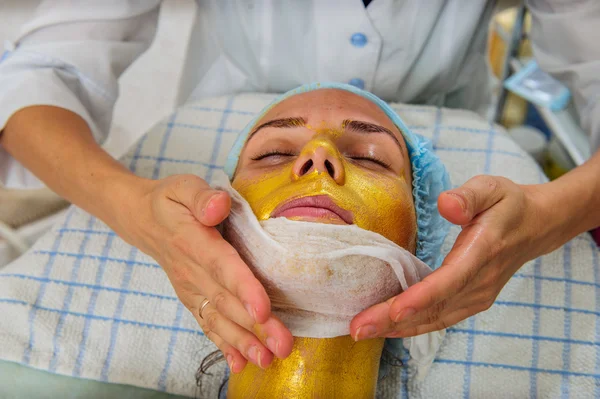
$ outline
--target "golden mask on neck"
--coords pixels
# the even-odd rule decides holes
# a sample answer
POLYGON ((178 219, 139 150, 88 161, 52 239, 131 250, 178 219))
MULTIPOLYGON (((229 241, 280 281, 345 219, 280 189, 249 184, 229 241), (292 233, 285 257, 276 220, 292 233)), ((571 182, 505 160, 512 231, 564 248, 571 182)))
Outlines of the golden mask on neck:
POLYGON ((324 223, 351 224, 378 233, 414 253, 416 242, 416 216, 413 202, 410 160, 402 134, 377 105, 362 97, 344 90, 322 89, 292 96, 271 108, 258 122, 250 134, 240 157, 232 185, 249 203, 258 219, 263 220, 274 217, 286 217, 290 219, 324 223))

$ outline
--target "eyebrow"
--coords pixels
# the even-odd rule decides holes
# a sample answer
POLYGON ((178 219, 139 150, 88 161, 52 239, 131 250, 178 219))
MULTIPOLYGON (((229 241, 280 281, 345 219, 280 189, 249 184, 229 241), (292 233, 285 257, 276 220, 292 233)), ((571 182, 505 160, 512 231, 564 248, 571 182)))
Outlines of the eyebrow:
POLYGON ((345 129, 360 133, 383 133, 389 135, 397 144, 401 150, 405 149, 403 144, 392 131, 382 126, 373 123, 362 121, 345 119, 342 123, 342 127, 345 129))
POLYGON ((287 118, 275 119, 264 123, 255 128, 249 135, 247 141, 259 131, 264 128, 268 127, 283 128, 288 128, 301 127, 306 125, 306 119, 302 117, 291 117, 287 118))

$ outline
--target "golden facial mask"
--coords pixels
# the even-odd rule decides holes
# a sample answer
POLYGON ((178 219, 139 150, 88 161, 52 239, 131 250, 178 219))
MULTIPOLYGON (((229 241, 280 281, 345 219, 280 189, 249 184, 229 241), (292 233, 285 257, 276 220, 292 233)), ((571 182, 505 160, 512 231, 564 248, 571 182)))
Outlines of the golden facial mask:
MULTIPOLYGON (((387 173, 380 173, 361 166, 344 157, 336 147, 335 138, 327 134, 315 134, 302 149, 297 159, 254 178, 240 178, 238 174, 231 184, 248 202, 259 220, 265 220, 274 216, 274 212, 284 204, 297 199, 309 197, 326 196, 338 207, 350 213, 352 217, 352 223, 364 229, 376 232, 414 253, 415 246, 416 224, 411 187, 406 181, 403 173, 397 176, 387 173), (325 158, 334 166, 318 165, 312 160, 316 151, 326 152, 325 158), (301 170, 309 162, 313 163, 308 170, 301 170)), ((325 212, 321 218, 313 218, 299 217, 295 219, 315 221, 323 223, 341 223, 340 218, 328 217, 325 212)))

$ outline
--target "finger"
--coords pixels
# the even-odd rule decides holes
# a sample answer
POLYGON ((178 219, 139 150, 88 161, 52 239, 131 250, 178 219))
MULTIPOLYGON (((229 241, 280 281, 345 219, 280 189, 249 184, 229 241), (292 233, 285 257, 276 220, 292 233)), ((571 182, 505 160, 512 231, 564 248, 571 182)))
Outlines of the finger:
POLYGON ((253 330, 261 341, 266 344, 267 348, 279 358, 283 359, 290 355, 293 345, 294 339, 290 332, 277 317, 271 316, 267 322, 263 324, 259 324, 255 325, 253 330))
POLYGON ((426 324, 420 324, 415 326, 405 327, 399 327, 394 331, 387 334, 386 337, 393 338, 402 338, 415 336, 425 334, 433 331, 437 331, 448 328, 460 322, 477 313, 476 309, 472 307, 461 308, 444 315, 444 317, 432 323, 426 324))
POLYGON ((396 323, 401 322, 406 319, 410 319, 420 312, 429 310, 428 314, 432 317, 437 317, 430 309, 442 310, 446 307, 447 299, 451 297, 460 287, 454 282, 457 277, 455 272, 451 270, 452 268, 447 267, 438 269, 424 280, 412 286, 394 299, 390 306, 388 317, 396 323))
MULTIPOLYGON (((222 222, 229 214, 231 207, 231 199, 228 193, 220 191, 215 191, 208 199, 202 209, 201 215, 197 216, 198 220, 205 226, 215 226, 222 222)), ((199 205, 195 206, 199 208, 199 205)))
POLYGON ((248 361, 236 348, 226 342, 220 337, 212 331, 210 331, 204 335, 211 340, 219 349, 223 354, 225 358, 232 373, 238 373, 242 371, 245 367, 248 361))
POLYGON ((420 312, 426 312, 427 316, 431 320, 438 319, 440 314, 447 306, 447 300, 462 289, 464 278, 458 277, 456 271, 451 267, 441 267, 421 282, 417 283, 395 298, 389 307, 388 318, 396 323, 413 318, 420 312))
POLYGON ((222 222, 228 216, 231 205, 231 200, 228 194, 225 192, 211 188, 204 180, 194 175, 181 175, 175 177, 167 192, 167 197, 172 200, 179 203, 188 208, 194 217, 201 223, 206 226, 212 227, 222 222))
POLYGON ((204 270, 198 270, 199 280, 203 281, 202 294, 197 297, 200 298, 209 298, 211 306, 215 307, 219 313, 246 329, 250 331, 255 323, 252 315, 248 313, 247 309, 243 306, 242 302, 223 287, 214 281, 210 275, 204 270))
POLYGON ((481 301, 476 300, 470 301, 470 304, 466 307, 464 299, 472 298, 468 293, 460 296, 457 301, 448 306, 446 301, 443 305, 439 303, 397 323, 389 318, 389 303, 393 302, 396 298, 391 298, 387 301, 373 306, 357 315, 351 322, 351 331, 353 338, 357 341, 377 337, 394 337, 418 335, 427 332, 443 329, 464 319, 480 311, 484 310, 481 305, 481 301))
POLYGON ((475 290, 470 289, 454 295, 450 300, 439 302, 425 309, 424 309, 409 317, 404 318, 395 323, 393 329, 397 331, 424 325, 435 324, 439 322, 443 323, 447 316, 455 312, 459 309, 468 308, 478 308, 478 312, 484 310, 483 305, 489 303, 494 303, 487 296, 487 292, 482 293, 475 290))
MULTIPOLYGON (((204 252, 196 249, 194 260, 207 271, 215 282, 239 299, 248 313, 252 316, 254 323, 260 324, 265 323, 270 315, 270 300, 264 288, 260 282, 241 258, 237 252, 229 243, 224 240, 216 230, 211 230, 204 241, 205 245, 197 248, 205 248, 204 252)), ((208 295, 215 303, 220 312, 228 312, 217 296, 219 289, 214 289, 212 293, 208 295)), ((198 237, 199 241, 205 237, 198 237)))
POLYGON ((408 314, 399 323, 390 317, 391 311, 391 306, 396 300, 400 300, 402 294, 381 303, 374 305, 355 316, 350 325, 351 335, 356 341, 378 337, 384 337, 397 330, 399 325, 405 328, 420 324, 430 324, 437 320, 444 309, 448 305, 446 301, 436 304, 412 315, 408 314))
MULTIPOLYGON (((354 335, 355 340, 360 340, 370 338, 364 334, 365 329, 360 327, 368 323, 376 328, 376 337, 394 337, 398 331, 422 331, 422 326, 430 326, 430 331, 446 328, 448 320, 448 315, 456 315, 458 307, 467 308, 462 298, 469 298, 469 294, 465 294, 455 302, 448 304, 449 302, 439 303, 416 314, 408 319, 404 319, 397 323, 393 322, 385 312, 389 310, 389 305, 387 308, 379 304, 359 314, 352 323, 352 327, 357 326, 352 329, 358 336, 354 335)), ((484 309, 479 306, 481 302, 475 301, 470 301, 471 305, 468 305, 473 313, 466 314, 465 318, 484 309)), ((392 297, 389 302, 394 301, 392 297)), ((419 335, 415 333, 411 335, 419 335)))
POLYGON ((209 271, 197 266, 192 260, 187 260, 173 266, 167 270, 167 275, 175 289, 179 298, 191 312, 201 306, 202 301, 206 298, 210 299, 211 306, 216 307, 219 312, 237 324, 250 331, 255 323, 254 317, 237 297, 232 294, 224 287, 215 281, 209 271))
POLYGON ((391 298, 385 302, 374 305, 355 316, 350 324, 350 331, 352 338, 356 341, 378 337, 381 337, 388 333, 394 331, 394 323, 389 316, 391 304, 395 298, 391 298))
POLYGON ((480 213, 488 209, 503 199, 508 191, 507 181, 502 178, 484 175, 480 175, 470 179, 463 186, 441 193, 438 199, 438 208, 441 215, 453 224, 462 225, 466 225, 476 216, 480 213))
POLYGON ((210 332, 219 336, 222 340, 236 348, 244 357, 261 368, 266 368, 273 361, 273 355, 260 341, 254 334, 221 315, 210 303, 202 310, 202 316, 198 315, 197 320, 207 335, 210 332))

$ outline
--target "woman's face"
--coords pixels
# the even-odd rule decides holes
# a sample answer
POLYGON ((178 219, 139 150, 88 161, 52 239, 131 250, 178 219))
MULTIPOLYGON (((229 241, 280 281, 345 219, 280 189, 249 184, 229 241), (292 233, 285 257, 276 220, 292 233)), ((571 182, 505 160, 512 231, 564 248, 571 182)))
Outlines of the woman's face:
POLYGON ((251 132, 241 155, 232 185, 249 203, 259 221, 277 217, 320 223, 353 224, 382 235, 414 253, 416 238, 416 218, 413 201, 410 162, 403 137, 398 129, 378 106, 362 97, 343 90, 321 89, 290 97, 269 110, 251 132))

